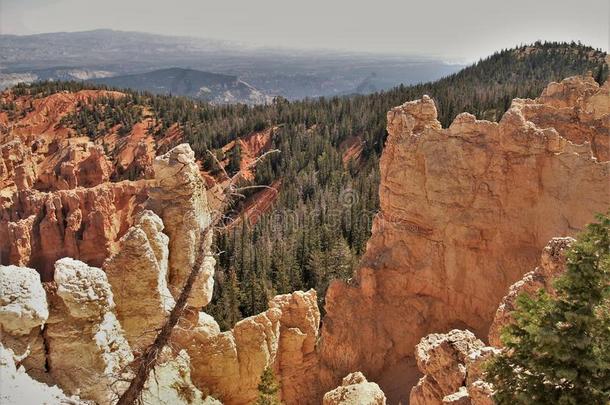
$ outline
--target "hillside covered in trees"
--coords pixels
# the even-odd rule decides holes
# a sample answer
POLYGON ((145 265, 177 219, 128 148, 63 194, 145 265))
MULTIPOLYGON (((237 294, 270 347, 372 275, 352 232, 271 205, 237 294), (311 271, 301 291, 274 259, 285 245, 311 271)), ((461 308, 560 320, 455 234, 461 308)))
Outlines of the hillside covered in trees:
MULTIPOLYGON (((397 87, 391 90, 364 96, 325 98, 292 102, 277 97, 270 105, 249 107, 244 105, 214 106, 190 99, 127 91, 125 97, 98 99, 64 118, 61 123, 93 138, 118 126, 121 134, 127 134, 133 125, 146 116, 158 123, 147 130, 159 141, 177 124, 183 135, 172 143, 189 142, 202 162, 202 169, 222 180, 223 173, 217 162, 226 160, 229 174, 238 170, 241 153, 240 147, 226 148, 225 146, 256 131, 272 128, 268 149, 279 149, 257 165, 253 178, 247 185, 277 185, 278 194, 271 208, 258 217, 256 223, 249 223, 248 218, 241 218, 245 204, 269 189, 248 188, 228 215, 226 230, 216 236, 217 261, 215 297, 208 309, 223 328, 229 328, 240 318, 264 311, 269 297, 299 289, 316 288, 321 304, 328 284, 334 278, 350 278, 353 266, 363 252, 378 205, 379 157, 385 141, 386 112, 393 107, 428 94, 435 100, 442 125, 446 127, 459 112, 467 111, 483 119, 498 120, 515 97, 536 97, 548 82, 560 80, 571 75, 591 72, 599 83, 609 75, 603 52, 579 44, 537 43, 499 52, 457 73, 432 83, 397 87), (218 158, 212 158, 208 149, 218 158)), ((40 97, 58 92, 101 87, 79 82, 48 82, 12 88, 13 93, 40 97)), ((165 143, 156 152, 163 153, 171 144, 165 143)), ((143 173, 125 173, 126 178, 138 177, 143 173)), ((12 106, 4 103, 1 108, 10 113, 12 106)))

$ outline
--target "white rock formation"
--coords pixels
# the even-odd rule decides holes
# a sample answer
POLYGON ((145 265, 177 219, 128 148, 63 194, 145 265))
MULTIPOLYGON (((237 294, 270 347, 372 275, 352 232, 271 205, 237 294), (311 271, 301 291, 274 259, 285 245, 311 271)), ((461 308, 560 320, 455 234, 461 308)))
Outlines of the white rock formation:
POLYGON ((46 340, 50 348, 48 356, 49 370, 52 377, 65 392, 94 400, 99 404, 111 404, 124 387, 119 382, 125 379, 128 364, 133 360, 132 352, 123 335, 122 329, 114 313, 114 303, 112 293, 105 274, 102 270, 69 258, 57 260, 55 267, 55 280, 57 287, 55 294, 50 294, 51 314, 46 327, 46 340))
POLYGON ((68 404, 73 405, 80 405, 85 403, 80 401, 78 397, 67 397, 58 387, 45 384, 32 379, 25 371, 24 367, 17 367, 14 358, 14 354, 12 350, 5 348, 0 342, 0 403, 8 405, 64 405, 68 404))
POLYGON ((157 187, 149 192, 151 209, 161 217, 165 227, 165 231, 169 236, 169 288, 175 298, 179 295, 193 266, 201 244, 205 244, 204 249, 206 256, 202 264, 201 272, 193 287, 193 290, 188 302, 190 306, 200 308, 208 304, 212 297, 214 269, 215 260, 211 254, 212 232, 205 240, 201 240, 201 231, 210 225, 211 219, 205 189, 204 182, 200 174, 194 153, 188 144, 180 144, 165 154, 156 158, 153 165, 157 187))
POLYGON ((39 273, 33 269, 14 266, 0 266, 0 340, 20 358, 20 364, 36 379, 45 380, 45 361, 44 346, 41 332, 41 328, 49 316, 46 294, 42 286, 39 273))

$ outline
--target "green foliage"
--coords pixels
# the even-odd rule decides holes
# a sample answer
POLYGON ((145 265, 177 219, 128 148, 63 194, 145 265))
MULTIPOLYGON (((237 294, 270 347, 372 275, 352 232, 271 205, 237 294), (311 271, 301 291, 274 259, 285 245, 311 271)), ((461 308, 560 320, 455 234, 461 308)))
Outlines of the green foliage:
POLYGON ((497 391, 495 398, 499 404, 601 404, 608 404, 610 400, 610 217, 598 216, 599 222, 590 225, 568 252, 566 272, 555 281, 556 297, 542 291, 533 297, 525 295, 519 297, 516 310, 513 314, 515 322, 504 330, 502 338, 506 350, 489 364, 487 372, 497 391))
POLYGON ((255 405, 280 405, 279 394, 280 386, 276 379, 272 369, 268 367, 263 371, 261 376, 261 380, 258 385, 258 389, 259 395, 255 405))
POLYGON ((236 142, 234 147, 231 149, 230 154, 227 170, 230 176, 236 173, 240 170, 240 164, 242 156, 241 146, 240 142, 236 142))
POLYGON ((76 111, 63 117, 61 121, 61 124, 94 139, 105 134, 109 133, 111 129, 117 129, 119 135, 123 136, 131 132, 134 124, 141 120, 142 116, 142 107, 134 103, 131 97, 123 97, 119 98, 111 97, 90 98, 87 102, 79 102, 76 111))
MULTIPOLYGON (((302 289, 316 288, 321 306, 327 286, 332 278, 348 279, 369 238, 372 220, 378 209, 379 159, 386 137, 386 112, 393 107, 427 94, 434 98, 442 125, 447 126, 459 112, 468 111, 480 118, 498 120, 515 97, 536 97, 549 82, 590 71, 601 79, 608 75, 603 52, 577 44, 539 43, 499 52, 455 74, 434 82, 396 88, 365 96, 335 97, 291 102, 278 96, 271 105, 249 107, 244 105, 215 106, 181 97, 162 96, 126 91, 126 96, 120 99, 122 115, 109 118, 105 100, 95 104, 96 112, 86 109, 65 120, 78 131, 95 137, 113 125, 129 125, 130 106, 142 106, 156 123, 149 132, 159 139, 165 136, 170 128, 178 124, 184 135, 178 142, 189 142, 206 170, 214 174, 222 172, 207 150, 214 150, 219 161, 229 160, 228 171, 235 172, 239 166, 237 149, 223 153, 221 147, 253 131, 275 126, 270 148, 281 150, 257 165, 254 184, 267 185, 281 180, 280 193, 270 212, 264 213, 253 226, 244 221, 216 237, 215 244, 219 253, 213 300, 208 309, 223 329, 229 329, 240 318, 253 315, 267 308, 267 300, 276 294, 302 289), (358 161, 343 165, 341 143, 355 135, 363 142, 363 151, 358 161)), ((22 84, 11 90, 18 94, 48 95, 62 90, 75 91, 93 87, 86 83, 47 82, 28 86, 22 84)), ((246 201, 239 201, 227 215, 237 219, 245 203, 256 197, 257 189, 245 191, 246 201)), ((156 153, 163 153, 173 145, 167 144, 156 153)))

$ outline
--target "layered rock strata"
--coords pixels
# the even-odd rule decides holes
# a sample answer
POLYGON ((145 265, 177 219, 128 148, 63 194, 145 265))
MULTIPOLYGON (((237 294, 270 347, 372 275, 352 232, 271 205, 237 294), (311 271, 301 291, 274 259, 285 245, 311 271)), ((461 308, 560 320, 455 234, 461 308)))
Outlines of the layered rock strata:
POLYGON ((1 263, 32 267, 40 271, 44 281, 52 281, 53 263, 63 257, 70 257, 82 260, 91 265, 100 266, 108 255, 115 250, 117 241, 129 227, 134 213, 140 209, 146 198, 145 181, 133 182, 126 181, 118 183, 105 183, 95 187, 46 192, 28 189, 13 194, 11 201, 0 207, 0 255, 1 263))
POLYGON ((413 369, 413 349, 421 337, 430 333, 458 328, 469 328, 478 336, 486 336, 499 302, 509 286, 537 264, 539 253, 552 236, 572 235, 610 206, 610 164, 602 151, 591 145, 602 145, 609 135, 610 105, 607 101, 608 82, 601 88, 590 78, 572 78, 558 84, 551 84, 537 100, 516 100, 498 123, 477 120, 471 114, 461 113, 447 129, 440 128, 434 101, 428 97, 396 107, 388 113, 388 137, 381 160, 380 211, 375 219, 366 252, 351 282, 332 282, 327 293, 321 343, 321 382, 325 389, 336 386, 342 376, 358 369, 380 383, 386 392, 394 391, 397 386, 409 387, 415 382, 416 374, 413 369), (574 122, 570 125, 551 126, 558 116, 574 122), (590 128, 586 135, 581 134, 580 127, 590 128))
POLYGON ((64 123, 64 118, 98 98, 121 98, 123 94, 116 92, 85 90, 72 93, 62 92, 39 98, 30 96, 17 96, 8 91, 0 95, 1 101, 15 105, 15 114, 0 113, 0 263, 31 267, 41 272, 44 281, 52 280, 53 262, 65 256, 85 261, 90 265, 99 267, 105 258, 115 251, 115 243, 132 224, 133 214, 139 210, 146 196, 146 181, 109 182, 127 178, 150 177, 155 147, 145 148, 146 159, 140 157, 134 144, 155 145, 152 135, 145 135, 145 125, 137 123, 129 134, 119 138, 116 127, 93 139, 79 133, 64 123), (145 166, 132 168, 135 161, 149 162, 145 166), (122 175, 125 170, 131 170, 139 176, 122 175))

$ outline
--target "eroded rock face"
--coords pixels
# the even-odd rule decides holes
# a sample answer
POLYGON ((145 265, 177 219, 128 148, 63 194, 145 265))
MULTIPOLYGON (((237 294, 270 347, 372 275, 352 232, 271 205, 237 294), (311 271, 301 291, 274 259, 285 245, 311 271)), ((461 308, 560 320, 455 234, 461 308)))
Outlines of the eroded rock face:
MULTIPOLYGON (((2 288, 0 292, 0 319, 2 327, 0 350, 0 371, 2 375, 0 396, 12 403, 80 403, 78 397, 68 398, 66 392, 100 404, 113 404, 133 375, 129 364, 133 359, 132 352, 125 339, 120 325, 113 312, 114 300, 104 272, 73 259, 63 258, 56 263, 55 282, 42 285, 36 270, 11 266, 0 266, 2 288), (39 328, 45 324, 44 334, 39 328), (46 384, 33 381, 31 377, 46 384)), ((143 394, 144 403, 167 404, 219 404, 212 398, 206 398, 192 383, 190 377, 190 359, 185 351, 172 352, 167 346, 163 351, 158 365, 147 381, 143 394)))
POLYGON ((40 281, 40 276, 34 269, 22 268, 15 266, 0 266, 0 325, 2 332, 18 335, 28 334, 33 328, 40 327, 47 319, 49 315, 45 292, 40 281))
POLYGON ((419 369, 424 375, 411 391, 409 404, 414 405, 469 404, 478 405, 493 404, 491 397, 492 389, 490 385, 481 379, 483 371, 483 363, 499 351, 495 348, 487 347, 469 331, 453 330, 445 334, 432 334, 424 337, 416 347, 415 355, 419 369))
POLYGON ((512 322, 512 313, 515 309, 516 302, 519 295, 523 293, 530 294, 535 294, 538 290, 543 289, 553 295, 554 290, 552 284, 554 279, 565 271, 566 252, 575 240, 570 237, 563 237, 561 238, 554 238, 544 247, 540 260, 540 265, 532 271, 525 274, 522 279, 518 281, 509 288, 508 293, 501 301, 496 313, 489 331, 489 340, 490 344, 496 347, 503 347, 500 338, 501 332, 504 327, 512 322))
POLYGON ((18 96, 9 91, 1 94, 2 101, 15 105, 16 113, 10 116, 0 112, 0 204, 0 263, 31 267, 41 272, 44 281, 51 281, 54 261, 63 257, 72 257, 98 267, 114 250, 117 241, 132 224, 133 214, 141 209, 141 203, 146 199, 145 181, 110 183, 126 178, 151 178, 152 162, 156 151, 154 138, 146 130, 148 123, 138 122, 130 133, 119 136, 115 127, 93 139, 78 133, 63 121, 68 115, 98 98, 122 98, 123 93, 97 90, 85 90, 76 92, 61 92, 44 97, 18 96))
POLYGON ((187 353, 183 350, 174 355, 168 348, 165 348, 160 361, 148 380, 145 386, 142 397, 142 403, 147 404, 172 405, 176 404, 207 405, 222 405, 222 403, 211 397, 207 397, 192 384, 190 374, 190 359, 187 353))
POLYGON ((315 403, 319 395, 318 390, 319 369, 318 356, 316 349, 320 320, 320 315, 317 303, 317 295, 314 289, 307 292, 297 291, 291 294, 278 295, 269 302, 269 308, 276 308, 281 311, 280 324, 280 332, 278 352, 275 365, 279 382, 282 384, 281 398, 284 403, 289 404, 315 403))
MULTIPOLYGON (((388 139, 381 159, 380 212, 375 218, 370 239, 360 267, 350 283, 333 282, 328 289, 321 341, 321 382, 326 389, 335 386, 343 375, 358 369, 379 381, 391 381, 406 388, 415 382, 406 378, 411 372, 388 378, 411 364, 413 349, 421 337, 430 333, 468 327, 478 336, 486 336, 498 304, 509 286, 537 264, 540 251, 552 236, 572 235, 610 205, 608 185, 610 163, 588 144, 577 145, 585 139, 594 144, 608 134, 604 129, 610 114, 607 98, 608 83, 601 89, 590 79, 576 78, 549 86, 541 98, 532 101, 516 100, 499 123, 479 121, 469 114, 460 114, 448 129, 441 128, 433 101, 428 97, 397 107, 388 113, 388 139), (577 124, 555 128, 548 114, 573 117, 577 124), (583 137, 578 128, 589 125, 591 119, 596 122, 595 134, 583 137)), ((396 387, 381 383, 384 391, 391 392, 396 387)))
POLYGON ((11 117, 1 114, 0 139, 0 188, 5 192, 12 192, 16 190, 33 189, 46 192, 84 187, 88 188, 107 182, 110 178, 123 179, 127 171, 139 175, 148 174, 155 152, 153 136, 146 131, 151 122, 137 122, 128 133, 119 134, 121 128, 113 127, 102 133, 98 133, 95 139, 84 136, 64 122, 65 117, 98 98, 120 98, 125 95, 118 92, 98 90, 83 90, 75 92, 59 92, 45 97, 17 96, 9 91, 0 94, 3 102, 13 103, 17 109, 11 117))
POLYGON ((19 365, 33 377, 41 381, 46 381, 45 352, 42 331, 42 327, 48 318, 49 314, 48 306, 45 292, 40 281, 40 275, 33 269, 14 266, 0 266, 0 339, 7 349, 11 350, 19 359, 19 365))
MULTIPOLYGON (((45 193, 25 187, 3 202, 6 221, 0 222, 0 236, 10 235, 6 257, 20 264, 33 263, 55 282, 46 285, 46 296, 37 271, 10 266, 5 269, 12 274, 1 294, 7 298, 0 308, 3 327, 2 341, 21 354, 20 364, 26 366, 29 374, 42 381, 59 385, 64 391, 101 404, 111 404, 124 389, 132 374, 130 363, 136 355, 151 343, 175 302, 169 288, 178 296, 201 245, 209 256, 212 235, 201 241, 200 232, 209 225, 210 217, 202 181, 192 151, 188 145, 181 145, 158 159, 154 181, 108 183, 82 189, 82 166, 63 166, 63 179, 72 179, 76 188, 45 193), (83 258, 98 264, 107 256, 103 270, 70 258, 60 259, 49 269, 55 259, 68 255, 83 258), (152 211, 142 209, 149 190, 150 198, 147 205, 156 210, 168 223, 170 229, 165 229, 162 219, 152 211), (18 277, 25 274, 37 276, 23 283, 18 277), (176 239, 172 245, 164 230, 176 239), (44 314, 48 297, 50 312, 44 314), (44 334, 40 332, 41 324, 45 324, 44 334)), ((165 347, 161 362, 147 383, 143 396, 149 403, 219 403, 212 398, 207 398, 192 383, 190 377, 190 360, 186 351, 177 349, 175 353, 165 347)), ((256 325, 247 322, 235 328, 235 340, 242 351, 238 360, 244 376, 258 383, 260 365, 266 366, 273 363, 279 340, 279 310, 275 309, 257 318, 270 329, 261 335, 256 325)), ((187 312, 197 319, 185 332, 201 337, 221 333, 215 321, 197 309, 211 299, 214 260, 210 255, 203 263, 202 275, 195 286, 187 312)), ((90 171, 94 183, 98 169, 90 171)), ((239 391, 240 380, 232 389, 239 391)), ((287 317, 287 323, 300 321, 287 317)), ((314 350, 311 341, 307 350, 314 350)), ((93 163, 89 158, 79 161, 93 163)), ((98 181, 108 181, 106 175, 98 181)))
POLYGON ((323 405, 386 405, 386 397, 377 384, 372 382, 368 382, 361 372, 355 372, 346 376, 343 380, 341 385, 333 390, 326 393, 323 398, 323 405))
POLYGON ((151 344, 175 303, 167 284, 168 247, 169 239, 163 232, 163 223, 157 215, 147 210, 139 214, 135 223, 118 242, 117 253, 104 262, 103 269, 107 276, 114 295, 117 315, 132 349, 138 352, 151 344))
POLYGON ((559 83, 551 83, 537 100, 515 100, 515 104, 519 106, 526 120, 530 121, 541 128, 551 127, 556 129, 560 136, 575 143, 589 142, 594 155, 600 161, 610 161, 610 80, 600 87, 591 77, 571 77, 559 83))
POLYGON ((541 288, 553 296, 554 292, 553 283, 554 279, 565 271, 566 253, 575 240, 569 237, 560 237, 551 239, 542 252, 540 263, 534 270, 525 274, 522 279, 511 286, 501 302, 489 332, 489 340, 494 347, 486 346, 469 331, 453 330, 446 334, 432 334, 424 337, 416 347, 415 353, 419 370, 424 375, 410 393, 410 404, 427 405, 454 403, 461 403, 477 405, 493 405, 493 387, 484 377, 484 364, 494 356, 499 354, 501 345, 500 336, 502 329, 513 321, 512 313, 516 308, 517 297, 522 294, 534 295, 541 288))
POLYGON ((123 335, 121 326, 115 316, 113 295, 104 272, 98 268, 90 267, 84 263, 66 257, 55 263, 55 289, 50 288, 51 315, 46 325, 45 338, 50 348, 48 356, 49 372, 54 380, 67 393, 94 400, 100 404, 111 404, 125 386, 121 381, 125 380, 128 364, 134 359, 131 350, 123 335))
POLYGON ((201 389, 206 389, 214 396, 225 404, 232 405, 250 404, 256 400, 258 394, 257 387, 263 370, 274 363, 278 348, 281 312, 276 309, 271 309, 265 312, 245 319, 237 323, 231 331, 210 335, 203 333, 187 334, 177 333, 176 340, 180 346, 185 348, 191 358, 191 376, 195 385, 201 389))
POLYGON ((460 387, 464 385, 466 380, 466 357, 473 351, 481 348, 485 345, 469 331, 453 330, 446 334, 432 334, 424 337, 416 347, 416 357, 419 370, 434 381, 440 389, 443 397, 458 391, 460 387))
POLYGON ((0 403, 7 404, 39 404, 58 405, 62 404, 81 405, 86 403, 80 401, 78 397, 67 397, 58 387, 45 384, 32 379, 23 368, 17 366, 15 360, 15 355, 12 350, 5 348, 0 342, 0 403))
POLYGON ((2 263, 33 267, 41 272, 44 281, 50 281, 53 277, 53 263, 63 257, 70 257, 82 260, 91 265, 100 266, 104 260, 115 248, 116 242, 130 226, 134 215, 146 198, 145 182, 127 182, 107 183, 91 188, 81 188, 51 192, 41 192, 29 189, 15 193, 12 200, 0 208, 0 258, 2 263))
POLYGON ((156 158, 153 165, 157 187, 149 192, 151 209, 160 216, 165 226, 165 231, 169 237, 169 282, 170 290, 176 299, 179 295, 194 264, 200 246, 204 243, 204 251, 208 252, 203 262, 200 274, 193 287, 193 291, 189 299, 189 306, 200 308, 208 304, 212 297, 213 281, 215 259, 211 254, 212 232, 209 232, 205 240, 201 240, 201 231, 207 228, 211 222, 211 218, 203 181, 196 162, 194 153, 188 144, 181 144, 163 155, 156 158))
POLYGON ((319 399, 317 379, 318 366, 315 345, 318 336, 319 314, 315 289, 307 292, 298 291, 291 294, 280 295, 271 300, 267 311, 238 322, 231 331, 221 333, 216 322, 207 315, 199 312, 199 320, 193 319, 191 323, 184 323, 176 331, 173 341, 174 346, 185 348, 191 357, 192 378, 195 385, 202 390, 206 390, 226 404, 231 405, 249 404, 254 402, 258 395, 258 384, 263 371, 268 367, 273 368, 277 378, 282 384, 281 400, 287 404, 316 403, 319 399))

